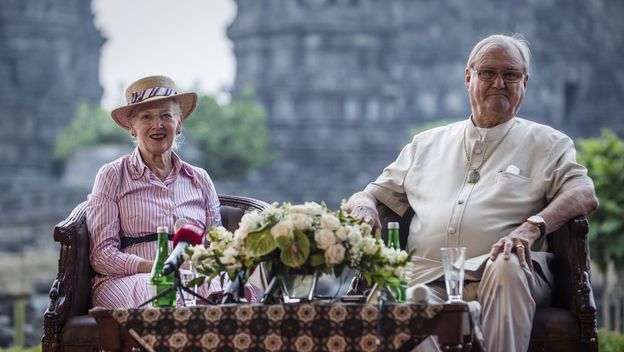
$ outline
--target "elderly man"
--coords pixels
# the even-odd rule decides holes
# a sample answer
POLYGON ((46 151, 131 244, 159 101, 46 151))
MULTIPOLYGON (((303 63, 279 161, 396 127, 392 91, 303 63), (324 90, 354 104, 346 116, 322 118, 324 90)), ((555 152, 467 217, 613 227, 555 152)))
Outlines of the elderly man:
POLYGON ((472 114, 469 119, 417 134, 376 180, 350 198, 347 205, 357 215, 368 219, 380 226, 375 204, 382 202, 401 215, 410 207, 416 211, 410 227, 408 247, 415 250, 414 259, 415 269, 409 286, 425 283, 430 288, 432 299, 442 301, 446 299, 440 253, 440 247, 467 246, 467 257, 478 264, 466 273, 465 300, 478 300, 482 306, 484 338, 490 351, 526 351, 529 344, 532 321, 536 306, 548 305, 551 294, 552 275, 547 264, 550 254, 539 250, 545 247, 545 235, 555 230, 575 216, 590 214, 597 206, 593 183, 582 166, 577 164, 572 140, 562 133, 549 127, 516 117, 524 98, 529 76, 530 52, 526 41, 518 36, 492 35, 478 43, 470 54, 465 71, 465 82, 470 98, 472 114))

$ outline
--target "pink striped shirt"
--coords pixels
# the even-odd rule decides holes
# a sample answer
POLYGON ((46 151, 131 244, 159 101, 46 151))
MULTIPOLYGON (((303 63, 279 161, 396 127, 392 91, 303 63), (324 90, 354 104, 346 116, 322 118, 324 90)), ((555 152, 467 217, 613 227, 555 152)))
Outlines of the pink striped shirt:
MULTIPOLYGON (((113 305, 117 307, 136 306, 136 302, 128 303, 129 297, 135 291, 144 291, 143 288, 129 287, 138 282, 129 281, 107 282, 118 278, 136 275, 140 259, 154 260, 156 252, 156 242, 148 242, 132 245, 120 251, 120 236, 139 237, 156 232, 157 226, 167 226, 171 234, 176 220, 183 218, 205 229, 221 223, 218 197, 213 184, 206 171, 182 161, 177 155, 173 155, 174 169, 163 182, 144 164, 137 147, 134 152, 105 165, 99 170, 91 193, 88 197, 87 210, 87 224, 90 234, 91 247, 90 254, 91 265, 97 273, 93 281, 93 305, 113 305)), ((142 300, 144 295, 138 294, 136 300, 142 300)))

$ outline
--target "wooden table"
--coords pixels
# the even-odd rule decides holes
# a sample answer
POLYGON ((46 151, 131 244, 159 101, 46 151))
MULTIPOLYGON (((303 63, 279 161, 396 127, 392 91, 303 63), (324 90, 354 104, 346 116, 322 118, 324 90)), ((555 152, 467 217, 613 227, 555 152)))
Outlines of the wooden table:
POLYGON ((414 304, 385 304, 380 317, 378 305, 348 303, 297 303, 299 304, 198 306, 185 308, 143 309, 114 310, 99 308, 92 309, 88 314, 96 319, 100 332, 101 349, 110 351, 157 350, 182 351, 374 351, 400 350, 410 351, 429 335, 437 335, 443 351, 470 351, 475 344, 473 330, 478 322, 471 318, 467 304, 424 305, 414 304))

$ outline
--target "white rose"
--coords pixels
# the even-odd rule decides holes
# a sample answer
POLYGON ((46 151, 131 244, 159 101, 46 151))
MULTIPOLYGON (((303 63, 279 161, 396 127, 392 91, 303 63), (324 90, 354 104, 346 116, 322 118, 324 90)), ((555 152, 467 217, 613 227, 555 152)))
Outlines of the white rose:
POLYGON ((350 245, 355 246, 359 244, 361 242, 362 238, 361 233, 359 227, 355 226, 351 226, 349 230, 348 239, 350 245))
POLYGON ((350 231, 349 227, 347 226, 341 226, 335 233, 336 237, 341 241, 345 241, 350 231))
POLYGON ((371 237, 364 237, 366 238, 362 238, 361 243, 362 252, 367 255, 373 255, 376 253, 378 248, 377 243, 375 239, 371 237))
POLYGON ((291 220, 295 229, 300 230, 304 230, 309 228, 312 226, 313 220, 309 215, 302 213, 294 213, 290 215, 291 220))
POLYGON ((321 217, 321 227, 329 229, 334 231, 339 229, 340 227, 340 221, 337 217, 332 214, 323 214, 321 217))
POLYGON ((334 265, 339 264, 344 260, 345 251, 345 247, 340 244, 336 244, 332 245, 326 250, 324 254, 325 262, 330 265, 334 265))
POLYGON ((291 240, 294 238, 292 227, 294 225, 288 221, 280 221, 271 228, 270 232, 276 240, 279 237, 286 237, 291 240))
POLYGON ((290 208, 290 214, 308 214, 307 209, 304 205, 298 204, 296 205, 292 205, 290 208))
POLYGON ((253 212, 245 214, 242 218, 239 225, 239 229, 242 235, 246 236, 248 233, 256 231, 259 227, 264 217, 256 211, 253 212))
POLYGON ((308 214, 313 215, 319 215, 322 213, 323 209, 321 205, 315 202, 305 202, 305 207, 308 214))
POLYGON ((233 247, 228 247, 223 251, 223 255, 221 259, 221 262, 226 265, 231 264, 237 262, 236 256, 238 255, 237 250, 233 247))
POLYGON ((372 227, 367 223, 365 222, 359 225, 361 230, 362 236, 370 236, 372 232, 372 227))
POLYGON ((193 247, 193 253, 190 259, 194 265, 195 264, 196 264, 201 256, 207 254, 207 252, 206 248, 202 245, 198 245, 193 247))
POLYGON ((333 231, 326 229, 321 229, 315 233, 315 241, 317 245, 320 249, 326 250, 328 248, 332 245, 336 243, 336 238, 333 232, 333 231))
POLYGON ((341 201, 340 209, 345 212, 347 212, 347 207, 348 209, 347 204, 348 204, 346 199, 343 198, 341 201))

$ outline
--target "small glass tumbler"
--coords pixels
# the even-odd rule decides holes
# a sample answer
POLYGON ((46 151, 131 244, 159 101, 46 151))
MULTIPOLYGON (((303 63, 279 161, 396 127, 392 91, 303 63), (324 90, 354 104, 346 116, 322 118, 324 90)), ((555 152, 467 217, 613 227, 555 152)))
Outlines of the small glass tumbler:
MULTIPOLYGON (((196 287, 188 287, 188 283, 196 277, 194 270, 190 270, 180 269, 181 284, 185 287, 189 289, 194 292, 196 292, 196 287)), ((183 300, 182 304, 187 307, 196 305, 196 297, 184 290, 182 290, 182 295, 181 300, 183 300)))
POLYGON ((447 303, 452 303, 463 302, 462 297, 463 293, 464 275, 464 268, 466 252, 466 247, 449 247, 445 248, 441 248, 441 252, 446 288, 448 299, 447 303))

